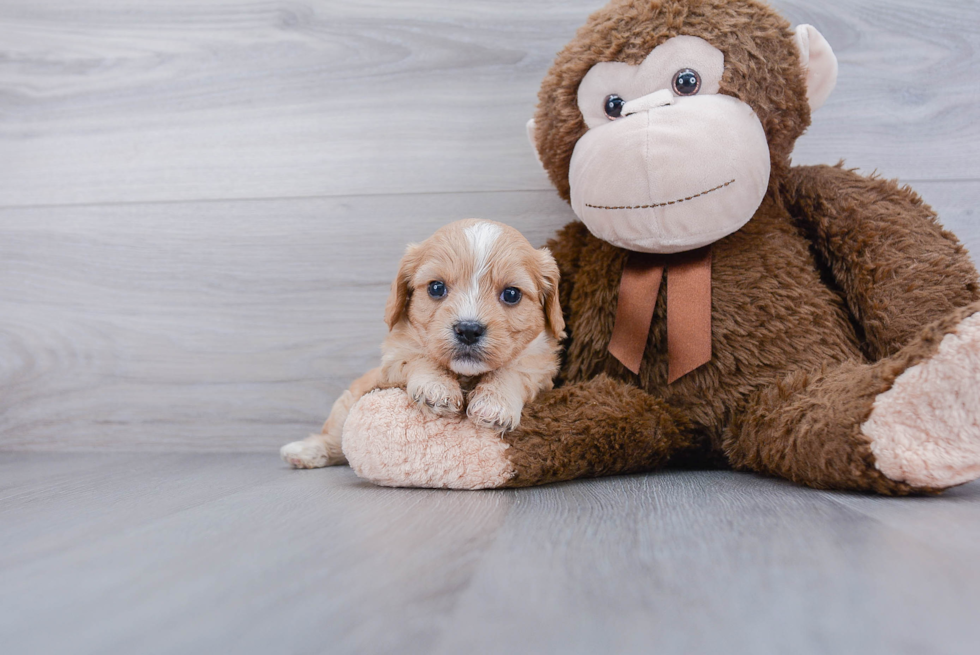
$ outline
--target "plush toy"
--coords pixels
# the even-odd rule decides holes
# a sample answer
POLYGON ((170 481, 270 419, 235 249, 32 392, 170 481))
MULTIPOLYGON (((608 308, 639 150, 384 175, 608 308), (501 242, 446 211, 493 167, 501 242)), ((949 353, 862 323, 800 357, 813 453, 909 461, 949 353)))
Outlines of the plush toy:
POLYGON ((773 9, 753 0, 622 0, 595 13, 561 53, 542 84, 535 119, 528 127, 542 165, 581 221, 568 225, 548 244, 561 269, 560 293, 569 334, 558 387, 525 407, 519 429, 501 434, 479 428, 465 419, 430 418, 397 389, 371 393, 354 406, 344 431, 344 451, 358 475, 382 485, 466 488, 525 486, 583 477, 647 471, 675 463, 729 467, 783 477, 808 486, 896 494, 938 491, 980 477, 980 292, 976 271, 964 249, 911 189, 833 166, 792 167, 791 150, 836 82, 837 62, 826 40, 810 25, 793 30, 773 9))

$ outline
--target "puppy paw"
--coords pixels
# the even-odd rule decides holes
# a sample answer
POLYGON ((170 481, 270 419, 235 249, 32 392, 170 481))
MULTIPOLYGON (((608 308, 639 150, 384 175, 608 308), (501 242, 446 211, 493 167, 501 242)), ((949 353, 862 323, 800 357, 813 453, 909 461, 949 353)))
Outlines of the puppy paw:
POLYGON ((454 416, 461 413, 463 405, 463 394, 458 384, 454 381, 435 379, 429 379, 416 385, 409 381, 408 392, 411 398, 421 407, 438 416, 454 416))
POLYGON ((471 393, 467 408, 467 416, 478 426, 498 431, 509 431, 515 429, 519 424, 523 407, 522 403, 511 401, 489 388, 479 387, 471 393))
POLYGON ((335 453, 324 443, 320 439, 315 440, 311 438, 306 440, 292 442, 282 447, 280 451, 280 456, 285 462, 298 469, 308 469, 325 467, 346 462, 342 453, 337 448, 335 453))

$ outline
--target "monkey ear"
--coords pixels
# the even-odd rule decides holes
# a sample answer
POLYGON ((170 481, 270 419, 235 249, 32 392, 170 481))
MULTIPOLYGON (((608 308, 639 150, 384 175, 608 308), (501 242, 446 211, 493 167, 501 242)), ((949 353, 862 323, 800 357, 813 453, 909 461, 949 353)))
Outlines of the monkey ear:
POLYGON ((806 74, 807 92, 807 97, 811 110, 814 111, 823 105, 835 86, 838 72, 838 64, 837 59, 830 45, 817 29, 810 25, 803 24, 797 27, 795 33, 795 39, 800 55, 800 62, 806 74))
POLYGON ((391 285, 390 293, 386 304, 385 315, 385 321, 390 330, 402 319, 411 296, 413 278, 418 265, 420 246, 416 244, 409 244, 399 266, 399 270, 391 285))
POLYGON ((542 302, 546 320, 546 329, 554 336, 556 340, 561 341, 565 336, 564 332, 565 324, 559 298, 559 292, 560 272, 557 264, 549 249, 543 247, 538 250, 543 281, 542 290, 542 302))
POLYGON ((536 123, 534 118, 532 118, 526 123, 526 128, 528 139, 531 145, 538 163, 543 166, 537 147, 535 139, 536 123))

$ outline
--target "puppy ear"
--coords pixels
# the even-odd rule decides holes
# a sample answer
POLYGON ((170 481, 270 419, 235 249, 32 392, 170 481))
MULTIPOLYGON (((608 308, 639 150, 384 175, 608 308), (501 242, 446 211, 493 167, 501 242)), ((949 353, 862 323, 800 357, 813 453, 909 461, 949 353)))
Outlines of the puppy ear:
POLYGON ((419 263, 420 246, 416 244, 409 244, 399 266, 399 270, 391 286, 391 290, 386 304, 385 315, 385 321, 390 331, 401 320, 406 311, 412 292, 412 281, 419 263))
POLYGON ((559 341, 564 338, 565 323, 559 299, 559 292, 560 272, 555 260, 548 248, 539 248, 538 253, 541 272, 543 278, 542 291, 542 302, 546 320, 546 328, 559 341))

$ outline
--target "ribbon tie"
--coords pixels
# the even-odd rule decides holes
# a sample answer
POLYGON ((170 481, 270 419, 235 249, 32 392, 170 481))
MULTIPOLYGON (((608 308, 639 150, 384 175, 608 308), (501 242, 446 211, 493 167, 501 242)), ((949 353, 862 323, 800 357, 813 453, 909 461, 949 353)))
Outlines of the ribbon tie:
POLYGON ((668 255, 630 252, 621 279, 616 319, 608 351, 634 374, 639 372, 664 271, 669 268, 667 279, 667 304, 668 384, 711 360, 711 254, 710 245, 696 250, 668 255))

